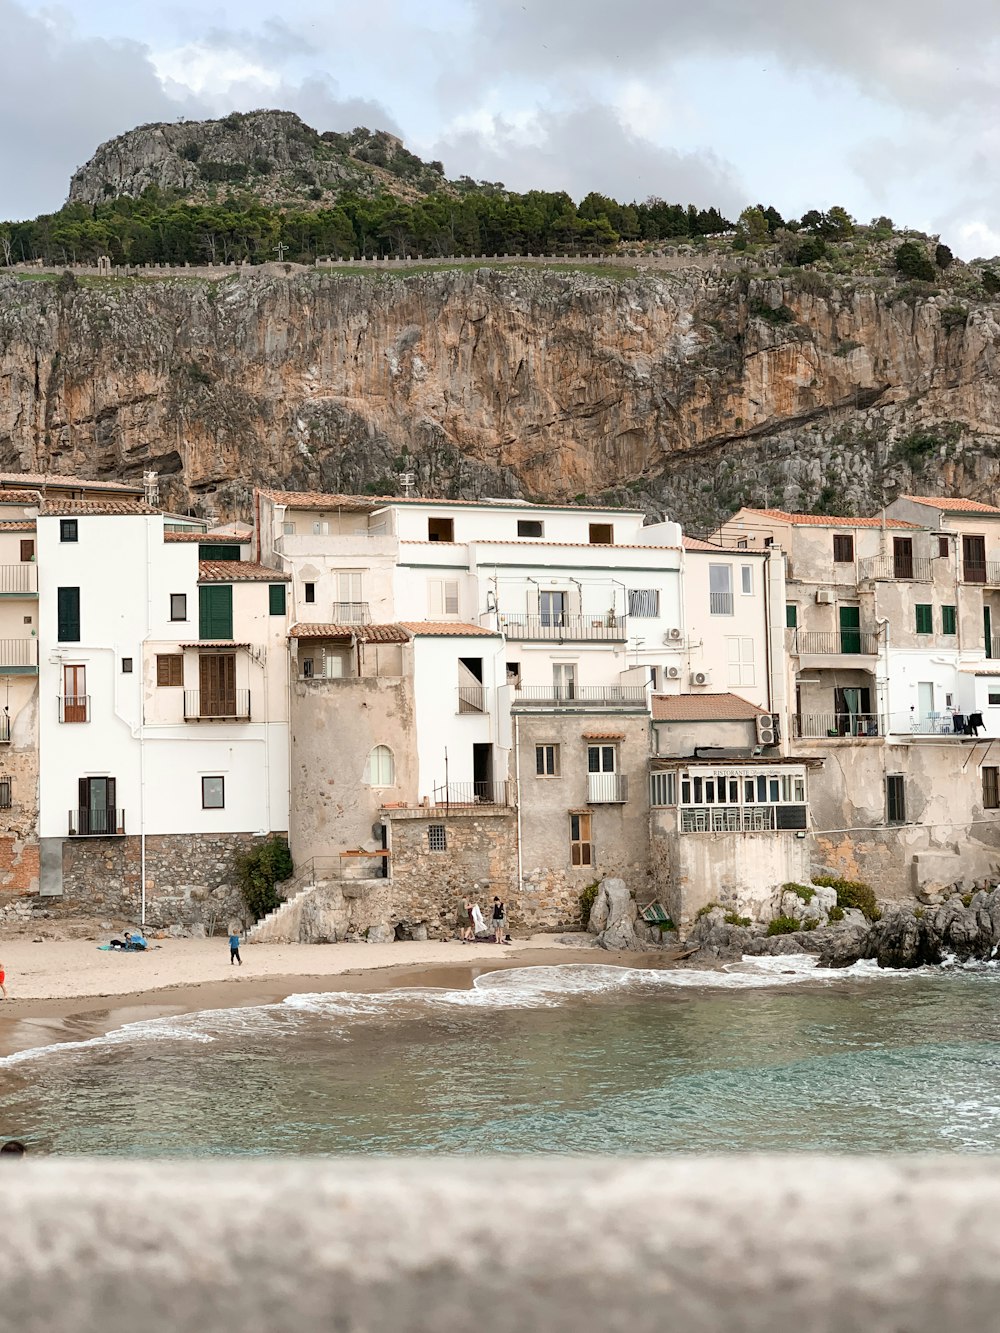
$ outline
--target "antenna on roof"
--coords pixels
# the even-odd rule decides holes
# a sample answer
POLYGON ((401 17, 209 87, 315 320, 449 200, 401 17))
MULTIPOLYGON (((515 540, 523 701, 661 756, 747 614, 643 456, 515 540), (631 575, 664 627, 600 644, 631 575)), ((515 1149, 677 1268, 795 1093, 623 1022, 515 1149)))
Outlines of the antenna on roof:
POLYGON ((155 471, 150 470, 143 472, 143 483, 144 497, 147 504, 151 507, 157 507, 159 503, 159 498, 158 475, 155 471))
POLYGON ((407 470, 400 474, 400 485, 403 495, 407 498, 411 497, 414 491, 416 479, 415 473, 411 470, 407 470))

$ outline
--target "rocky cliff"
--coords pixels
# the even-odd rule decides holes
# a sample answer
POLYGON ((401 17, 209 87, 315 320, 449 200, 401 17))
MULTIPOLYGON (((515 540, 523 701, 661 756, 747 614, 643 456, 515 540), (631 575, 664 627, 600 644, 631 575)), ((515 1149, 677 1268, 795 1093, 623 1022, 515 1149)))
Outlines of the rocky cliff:
POLYGON ((169 505, 244 517, 253 483, 348 491, 396 491, 400 470, 413 469, 421 494, 446 496, 513 495, 550 499, 599 496, 674 514, 694 526, 708 525, 741 502, 862 512, 905 488, 991 495, 1000 473, 1000 307, 990 302, 960 306, 876 279, 832 286, 814 274, 762 280, 694 270, 658 275, 611 275, 541 268, 444 270, 403 277, 286 271, 273 267, 215 281, 192 278, 29 281, 0 276, 0 463, 4 467, 133 478, 156 468, 169 505))

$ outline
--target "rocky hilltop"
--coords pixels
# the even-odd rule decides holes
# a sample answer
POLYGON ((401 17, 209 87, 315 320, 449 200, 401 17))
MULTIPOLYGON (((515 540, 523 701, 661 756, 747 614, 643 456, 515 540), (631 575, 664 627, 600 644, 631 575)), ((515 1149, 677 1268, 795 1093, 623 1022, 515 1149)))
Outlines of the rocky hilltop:
POLYGON ((400 470, 414 470, 420 493, 443 496, 519 495, 548 500, 601 497, 675 515, 695 527, 709 525, 741 503, 862 512, 906 489, 993 495, 1000 475, 1000 306, 987 299, 957 305, 953 295, 927 295, 879 278, 841 281, 811 273, 763 279, 692 268, 657 275, 546 268, 445 269, 408 276, 341 274, 271 265, 217 281, 188 278, 31 281, 0 275, 0 466, 136 479, 148 467, 160 472, 163 498, 173 507, 246 516, 253 483, 346 491, 395 492, 400 470))
POLYGON ((324 206, 345 192, 369 195, 385 192, 408 200, 440 189, 445 182, 441 163, 424 164, 389 133, 361 128, 346 134, 316 131, 292 112, 264 110, 201 122, 156 123, 140 126, 101 145, 90 160, 73 175, 67 202, 94 205, 122 195, 137 198, 152 186, 190 202, 206 202, 243 188, 262 203, 324 206))

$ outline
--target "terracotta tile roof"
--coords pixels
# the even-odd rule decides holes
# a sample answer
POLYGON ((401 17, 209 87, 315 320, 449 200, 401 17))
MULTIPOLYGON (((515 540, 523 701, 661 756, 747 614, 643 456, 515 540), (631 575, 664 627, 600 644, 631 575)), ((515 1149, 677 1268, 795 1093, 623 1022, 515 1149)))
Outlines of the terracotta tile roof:
POLYGON ((652 721, 751 721, 765 711, 747 700, 731 692, 721 693, 695 693, 672 695, 654 695, 652 699, 652 721))
POLYGON ((289 575, 268 566, 248 561, 202 560, 199 564, 199 583, 263 582, 276 583, 286 583, 291 581, 289 575))
POLYGON ((412 545, 427 546, 474 545, 524 545, 536 547, 549 547, 608 550, 681 550, 680 546, 666 546, 637 543, 632 544, 618 543, 590 543, 566 541, 552 541, 539 539, 507 538, 481 539, 474 538, 468 543, 451 543, 405 539, 400 541, 400 547, 412 545))
POLYGON ((78 500, 55 498, 44 498, 41 511, 42 516, 129 516, 154 515, 160 512, 148 506, 143 500, 124 498, 97 498, 78 500))
POLYGON ((412 634, 422 636, 472 636, 499 637, 496 631, 469 623, 455 622, 401 622, 403 628, 412 634))
POLYGON ((904 495, 899 498, 912 502, 935 508, 944 512, 987 514, 1000 516, 1000 508, 981 502, 959 497, 936 497, 909 495, 904 495))
MULTIPOLYGON (((898 528, 917 529, 921 525, 904 520, 893 518, 845 516, 837 516, 795 513, 773 509, 748 509, 744 512, 778 520, 796 526, 850 527, 861 528, 898 528)), ((731 527, 732 519, 722 527, 731 527)))
POLYGON ((362 642, 409 643, 410 636, 402 626, 393 624, 379 625, 351 625, 327 623, 311 623, 299 622, 291 628, 288 637, 295 639, 332 639, 336 638, 355 639, 362 642))
POLYGON ((89 489, 118 492, 124 495, 143 495, 142 485, 106 480, 89 480, 65 474, 16 472, 0 472, 0 488, 11 486, 23 486, 43 488, 47 486, 85 490, 89 489))
POLYGON ((0 487, 0 505, 14 504, 27 505, 38 505, 41 499, 40 492, 33 490, 17 490, 13 489, 7 490, 0 487))
POLYGON ((186 642, 178 644, 181 649, 205 649, 209 650, 230 649, 249 649, 251 645, 245 642, 237 642, 230 640, 207 640, 209 641, 186 642))
POLYGON ((25 518, 26 519, 8 520, 0 520, 0 532, 36 532, 36 524, 33 519, 25 518))
POLYGON ((608 731, 597 731, 593 732, 587 732, 582 734, 582 739, 589 740, 598 740, 617 741, 625 739, 625 733, 608 731))
MULTIPOLYGON (((222 543, 230 545, 247 545, 251 543, 252 539, 250 535, 230 534, 164 531, 164 542, 198 543, 222 543)), ((2 502, 2 492, 0 492, 0 502, 2 502)))
POLYGON ((716 544, 699 539, 684 536, 683 541, 683 550, 688 551, 706 552, 717 554, 732 554, 742 556, 756 556, 761 557, 766 554, 766 548, 746 548, 716 544))
POLYGON ((587 506, 570 503, 561 504, 537 504, 530 501, 504 497, 486 497, 476 500, 451 499, 421 496, 364 496, 306 491, 298 492, 272 490, 260 489, 260 494, 268 497, 275 503, 297 508, 320 509, 339 509, 357 512, 367 512, 392 504, 415 506, 496 508, 515 512, 519 510, 569 510, 604 514, 637 515, 643 511, 617 508, 613 506, 587 506))

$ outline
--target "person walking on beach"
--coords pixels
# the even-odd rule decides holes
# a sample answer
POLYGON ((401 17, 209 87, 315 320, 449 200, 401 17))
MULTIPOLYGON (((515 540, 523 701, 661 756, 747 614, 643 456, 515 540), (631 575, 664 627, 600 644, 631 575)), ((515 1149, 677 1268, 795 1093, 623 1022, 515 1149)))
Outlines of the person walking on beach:
POLYGON ((0 961, 0 994, 5 1001, 8 998, 5 983, 5 973, 3 961, 0 961))
POLYGON ((462 931, 462 942, 474 942, 475 934, 473 911, 473 904, 466 896, 463 900, 459 921, 462 931))
POLYGON ((240 944, 239 934, 235 931, 229 935, 230 959, 231 965, 238 963, 242 967, 242 961, 239 950, 240 944))
POLYGON ((492 920, 495 936, 495 941, 498 945, 503 943, 505 919, 505 908, 503 903, 498 896, 494 896, 493 903, 492 920))

